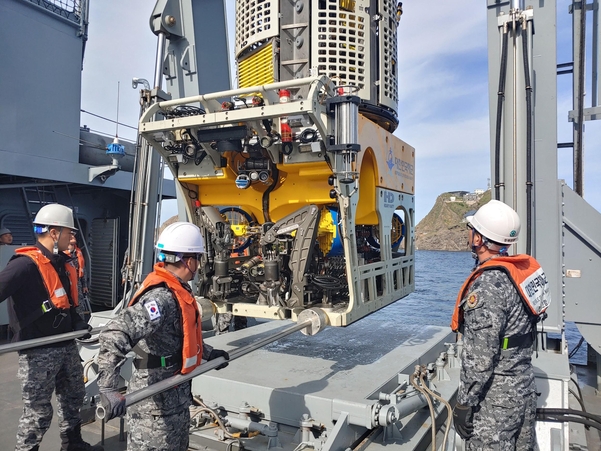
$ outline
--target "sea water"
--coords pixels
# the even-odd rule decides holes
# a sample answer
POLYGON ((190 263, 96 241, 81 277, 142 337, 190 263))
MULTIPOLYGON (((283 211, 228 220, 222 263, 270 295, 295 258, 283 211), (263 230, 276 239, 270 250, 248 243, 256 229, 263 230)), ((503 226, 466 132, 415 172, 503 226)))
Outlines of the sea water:
MULTIPOLYGON (((415 258, 415 291, 407 296, 345 327, 334 327, 326 328, 316 336, 304 336, 297 334, 282 339, 265 347, 265 351, 320 358, 335 361, 337 370, 345 370, 357 365, 376 361, 401 343, 407 342, 422 334, 427 326, 436 326, 450 329, 451 319, 457 294, 463 283, 473 269, 474 261, 470 252, 427 251, 417 251, 415 258)), ((567 324, 566 334, 571 349, 578 344, 581 335, 573 324, 567 324)), ((586 348, 584 345, 571 361, 582 364, 586 363, 586 348)))

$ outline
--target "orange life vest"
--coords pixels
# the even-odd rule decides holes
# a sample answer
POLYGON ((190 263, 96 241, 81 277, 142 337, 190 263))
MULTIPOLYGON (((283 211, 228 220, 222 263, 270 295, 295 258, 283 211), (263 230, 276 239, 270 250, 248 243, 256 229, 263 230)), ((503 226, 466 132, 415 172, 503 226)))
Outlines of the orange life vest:
POLYGON ((28 256, 36 265, 39 271, 49 296, 49 300, 54 308, 64 309, 68 309, 72 306, 78 306, 77 275, 74 267, 66 262, 65 267, 70 283, 70 292, 73 305, 71 305, 70 301, 57 272, 48 258, 36 247, 25 247, 15 250, 16 254, 28 256))
POLYGON ((73 256, 73 254, 77 257, 78 265, 78 278, 81 278, 80 279, 84 277, 84 271, 85 261, 83 255, 83 254, 80 249, 76 246, 75 245, 73 252, 69 251, 65 251, 68 255, 73 256))
POLYGON ((472 283, 485 271, 496 269, 506 273, 531 314, 537 317, 543 313, 550 304, 550 298, 549 285, 545 274, 536 260, 530 256, 525 254, 512 256, 502 256, 491 259, 477 267, 465 281, 458 294, 452 319, 451 327, 454 332, 458 331, 463 322, 463 310, 461 306, 463 300, 472 283))
POLYGON ((168 288, 178 301, 181 310, 182 318, 183 339, 182 356, 182 365, 181 374, 189 373, 201 363, 202 353, 202 335, 201 330, 200 315, 197 303, 191 293, 183 287, 181 281, 173 274, 164 268, 164 263, 157 263, 154 267, 154 271, 147 276, 140 288, 133 297, 129 305, 135 304, 141 296, 150 289, 159 285, 166 284, 168 288))

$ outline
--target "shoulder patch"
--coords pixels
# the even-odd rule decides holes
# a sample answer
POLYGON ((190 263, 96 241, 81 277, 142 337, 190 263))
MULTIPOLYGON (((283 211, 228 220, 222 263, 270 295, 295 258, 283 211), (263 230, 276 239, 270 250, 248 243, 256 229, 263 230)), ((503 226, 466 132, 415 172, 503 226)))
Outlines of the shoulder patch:
POLYGON ((477 292, 473 292, 471 293, 470 293, 466 301, 466 308, 470 308, 470 309, 474 308, 478 305, 479 299, 477 295, 477 292))
POLYGON ((149 319, 152 321, 156 320, 161 317, 161 314, 157 304, 156 301, 152 300, 144 304, 144 306, 148 312, 149 316, 149 319))

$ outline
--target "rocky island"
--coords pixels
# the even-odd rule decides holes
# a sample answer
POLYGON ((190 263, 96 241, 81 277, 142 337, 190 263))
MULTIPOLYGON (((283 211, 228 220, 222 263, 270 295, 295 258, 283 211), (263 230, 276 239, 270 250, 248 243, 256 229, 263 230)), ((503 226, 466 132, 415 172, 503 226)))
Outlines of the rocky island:
POLYGON ((415 230, 415 249, 423 250, 468 251, 465 216, 470 212, 476 210, 491 199, 491 190, 476 190, 475 192, 461 191, 456 191, 444 193, 439 196, 430 212, 420 221, 415 230))

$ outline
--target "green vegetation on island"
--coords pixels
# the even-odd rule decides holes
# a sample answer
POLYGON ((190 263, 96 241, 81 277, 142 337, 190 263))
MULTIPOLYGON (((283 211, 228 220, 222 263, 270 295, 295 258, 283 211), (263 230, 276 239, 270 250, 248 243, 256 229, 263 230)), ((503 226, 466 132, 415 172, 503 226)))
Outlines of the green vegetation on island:
POLYGON ((457 191, 444 193, 439 196, 430 212, 420 221, 415 230, 415 248, 421 250, 468 251, 465 216, 469 212, 477 209, 491 199, 491 191, 476 190, 475 192, 457 191))

